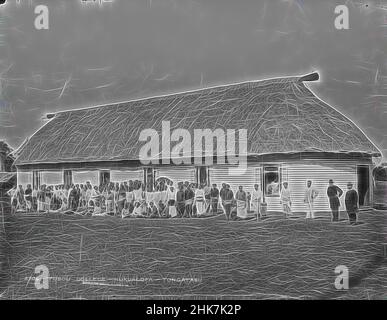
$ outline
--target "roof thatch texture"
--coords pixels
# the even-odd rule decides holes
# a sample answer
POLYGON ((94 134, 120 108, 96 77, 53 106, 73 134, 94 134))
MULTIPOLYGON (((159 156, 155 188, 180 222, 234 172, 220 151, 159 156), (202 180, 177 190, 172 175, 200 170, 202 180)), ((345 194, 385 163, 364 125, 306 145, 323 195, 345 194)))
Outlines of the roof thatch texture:
POLYGON ((12 179, 12 178, 16 177, 16 172, 0 172, 0 183, 6 183, 12 179))
POLYGON ((180 93, 89 108, 56 113, 41 129, 37 131, 19 151, 16 164, 99 161, 138 160, 139 151, 144 142, 139 142, 140 131, 146 128, 156 129, 161 136, 161 121, 170 121, 171 130, 178 128, 189 130, 193 139, 193 129, 248 129, 248 154, 253 155, 310 151, 333 152, 359 152, 378 156, 380 152, 355 124, 339 112, 319 99, 305 86, 304 81, 315 80, 319 77, 313 74, 307 76, 269 79, 215 87, 180 93))

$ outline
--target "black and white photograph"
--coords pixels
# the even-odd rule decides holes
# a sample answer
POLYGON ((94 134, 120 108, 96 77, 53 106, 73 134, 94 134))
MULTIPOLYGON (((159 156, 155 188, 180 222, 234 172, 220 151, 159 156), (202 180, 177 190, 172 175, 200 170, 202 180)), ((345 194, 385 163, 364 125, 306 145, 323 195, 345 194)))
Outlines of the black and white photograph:
POLYGON ((0 300, 144 300, 143 316, 165 315, 182 319, 188 315, 238 316, 243 310, 242 300, 386 300, 387 294, 387 1, 383 0, 70 0, 4 0, 0 2, 0 300), (174 307, 174 301, 202 301, 187 308, 174 307))

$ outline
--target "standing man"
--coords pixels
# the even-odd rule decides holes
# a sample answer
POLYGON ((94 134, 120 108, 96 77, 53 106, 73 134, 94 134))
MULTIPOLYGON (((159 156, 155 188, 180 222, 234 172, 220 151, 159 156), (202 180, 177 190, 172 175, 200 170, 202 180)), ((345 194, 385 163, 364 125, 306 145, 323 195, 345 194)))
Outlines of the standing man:
POLYGON ((348 182, 347 187, 348 191, 346 192, 345 199, 345 204, 350 224, 356 224, 357 220, 358 204, 358 194, 356 190, 352 189, 354 187, 353 186, 352 182, 348 182))
POLYGON ((339 221, 339 212, 340 202, 339 198, 343 195, 343 192, 338 186, 334 185, 334 182, 331 178, 329 181, 329 185, 327 189, 327 195, 329 199, 331 211, 332 211, 332 222, 336 222, 339 221))
POLYGON ((27 184, 27 188, 26 188, 24 196, 26 205, 26 210, 27 212, 31 212, 32 210, 32 191, 31 184, 27 184))
POLYGON ((222 183, 222 187, 220 191, 221 206, 224 214, 226 214, 224 205, 225 195, 227 191, 226 187, 226 183, 222 183))
POLYGON ((230 185, 226 183, 225 187, 223 203, 224 211, 228 222, 229 220, 231 215, 231 211, 232 203, 234 196, 232 190, 230 190, 230 185))
POLYGON ((195 194, 191 187, 191 184, 188 184, 185 191, 185 216, 191 218, 193 214, 193 201, 194 203, 195 194))
POLYGON ((210 196, 212 211, 213 214, 217 214, 218 212, 218 207, 219 191, 216 184, 213 184, 210 192, 210 196))
POLYGON ((257 218, 257 220, 261 218, 261 205, 262 193, 260 188, 258 184, 254 184, 254 190, 252 191, 251 202, 251 208, 257 218))
POLYGON ((288 187, 288 182, 285 182, 284 181, 282 191, 281 189, 280 199, 283 209, 284 215, 285 213, 285 218, 292 214, 291 209, 292 204, 291 199, 291 195, 290 191, 288 187))
POLYGON ((183 184, 179 184, 179 189, 176 193, 176 201, 177 215, 180 219, 184 214, 185 204, 185 193, 183 188, 183 184))
POLYGON ((242 219, 243 219, 247 218, 247 195, 245 191, 243 190, 243 186, 239 186, 239 190, 237 192, 235 196, 235 198, 237 202, 237 216, 242 219))
POLYGON ((307 181, 307 186, 304 197, 304 203, 308 204, 307 205, 307 210, 306 219, 310 218, 314 219, 315 218, 314 213, 314 201, 317 197, 319 193, 318 192, 313 186, 312 188, 312 181, 310 180, 307 181))

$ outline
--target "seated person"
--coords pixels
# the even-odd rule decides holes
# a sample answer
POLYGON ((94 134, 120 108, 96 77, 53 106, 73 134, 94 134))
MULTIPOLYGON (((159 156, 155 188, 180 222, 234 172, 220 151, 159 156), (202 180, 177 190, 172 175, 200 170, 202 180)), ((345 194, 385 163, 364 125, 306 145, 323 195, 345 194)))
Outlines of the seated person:
POLYGON ((95 204, 94 207, 92 214, 94 216, 100 216, 105 215, 102 211, 102 209, 100 205, 99 201, 95 201, 94 204, 95 204))
POLYGON ((143 208, 140 202, 138 201, 137 200, 134 204, 133 212, 128 215, 131 217, 144 217, 143 212, 143 208))
POLYGON ((148 211, 148 217, 151 218, 159 218, 160 216, 158 210, 159 209, 155 206, 153 201, 152 200, 149 204, 148 211))
POLYGON ((123 209, 122 208, 121 217, 124 218, 129 217, 130 215, 129 203, 127 202, 126 202, 123 209))
POLYGON ((167 218, 169 217, 168 210, 167 206, 164 204, 162 200, 160 200, 158 205, 159 209, 159 213, 160 217, 167 218))

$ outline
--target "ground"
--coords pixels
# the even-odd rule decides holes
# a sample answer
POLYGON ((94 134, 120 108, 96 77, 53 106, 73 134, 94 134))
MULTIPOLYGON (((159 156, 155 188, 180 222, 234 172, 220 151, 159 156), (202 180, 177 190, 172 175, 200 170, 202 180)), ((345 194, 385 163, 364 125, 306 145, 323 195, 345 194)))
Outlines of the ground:
POLYGON ((223 215, 204 219, 167 219, 163 220, 121 219, 114 217, 89 217, 48 214, 34 216, 2 214, 0 237, 0 296, 4 299, 35 299, 46 298, 57 299, 172 298, 203 298, 296 299, 327 298, 344 299, 378 299, 387 298, 387 283, 386 248, 382 246, 386 241, 386 225, 387 211, 370 210, 360 212, 360 225, 352 226, 345 220, 335 224, 331 223, 328 213, 320 213, 316 220, 305 220, 301 214, 286 220, 279 214, 272 214, 264 221, 248 221, 226 222, 223 215), (344 264, 349 270, 349 290, 338 290, 334 288, 335 267, 344 264), (48 289, 37 290, 35 286, 35 266, 47 265, 50 278, 48 289))

